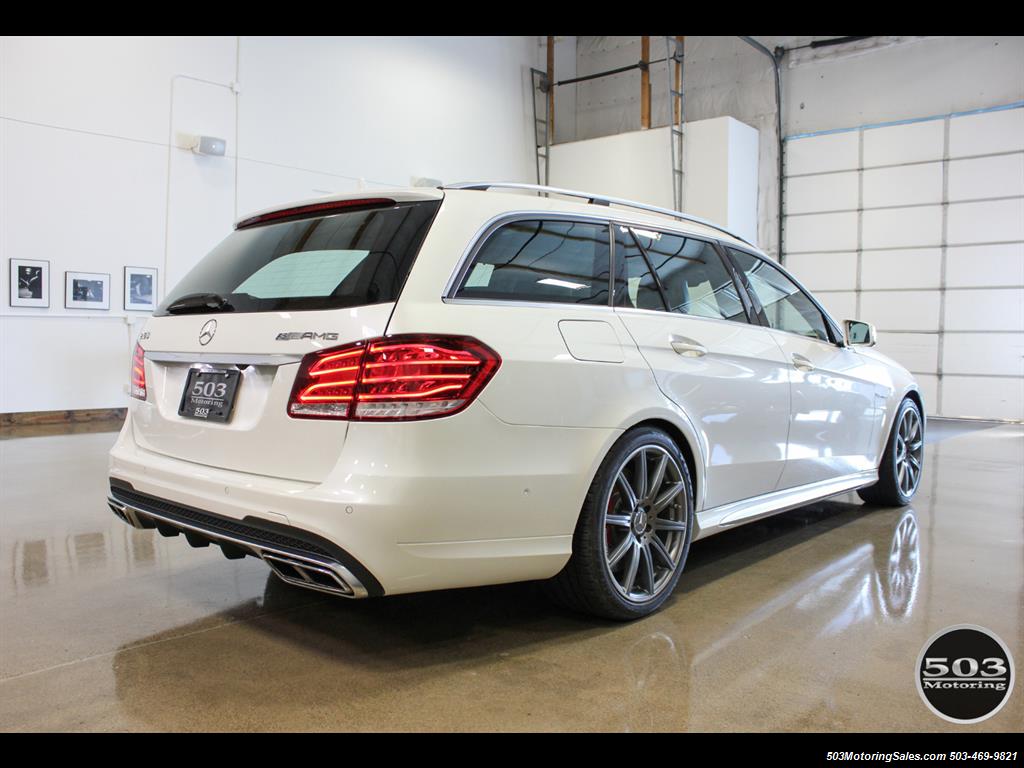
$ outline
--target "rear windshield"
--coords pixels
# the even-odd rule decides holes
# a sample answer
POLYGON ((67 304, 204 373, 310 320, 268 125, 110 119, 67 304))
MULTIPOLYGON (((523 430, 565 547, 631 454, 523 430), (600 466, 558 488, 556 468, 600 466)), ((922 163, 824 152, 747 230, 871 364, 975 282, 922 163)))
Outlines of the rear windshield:
POLYGON ((249 312, 323 310, 396 301, 417 253, 441 201, 416 201, 381 208, 347 211, 326 217, 302 219, 238 230, 227 237, 178 283, 154 314, 169 315, 167 308, 191 295, 214 294, 226 302, 220 311, 249 312))

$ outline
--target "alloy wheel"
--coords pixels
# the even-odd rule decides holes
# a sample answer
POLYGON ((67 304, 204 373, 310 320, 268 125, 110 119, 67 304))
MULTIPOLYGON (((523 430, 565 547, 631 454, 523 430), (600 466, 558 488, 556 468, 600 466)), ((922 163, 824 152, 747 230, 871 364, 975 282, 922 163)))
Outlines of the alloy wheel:
POLYGON ((633 451, 619 466, 604 504, 604 561, 607 573, 621 596, 632 602, 646 602, 659 596, 672 581, 685 550, 688 530, 689 499, 682 469, 666 449, 657 445, 645 445, 633 451))
POLYGON ((896 474, 897 483, 902 494, 908 498, 913 495, 917 488, 920 480, 922 469, 924 440, 920 416, 914 408, 908 407, 903 413, 897 431, 895 452, 896 474))

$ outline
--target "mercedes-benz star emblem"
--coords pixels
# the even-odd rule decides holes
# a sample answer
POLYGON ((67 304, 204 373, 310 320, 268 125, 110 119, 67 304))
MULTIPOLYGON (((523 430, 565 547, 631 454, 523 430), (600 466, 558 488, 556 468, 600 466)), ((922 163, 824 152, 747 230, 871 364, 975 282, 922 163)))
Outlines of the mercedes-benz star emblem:
POLYGON ((204 346, 208 344, 213 338, 217 329, 217 322, 215 319, 211 319, 204 324, 200 330, 199 339, 200 344, 204 346))

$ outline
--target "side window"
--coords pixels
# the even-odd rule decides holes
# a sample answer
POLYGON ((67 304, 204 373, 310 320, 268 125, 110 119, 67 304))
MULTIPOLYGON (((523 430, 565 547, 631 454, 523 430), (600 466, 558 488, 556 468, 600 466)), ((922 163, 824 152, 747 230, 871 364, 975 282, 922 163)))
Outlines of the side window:
POLYGON ((504 225, 492 233, 477 253, 473 263, 456 294, 463 298, 472 298, 608 305, 610 255, 608 225, 566 221, 523 220, 504 225))
POLYGON ((730 273, 712 245, 705 241, 673 234, 634 230, 638 240, 645 250, 666 294, 670 310, 684 314, 747 323, 747 317, 730 273))
POLYGON ((665 311, 665 306, 656 283, 645 258, 630 230, 620 225, 613 225, 616 240, 615 245, 616 274, 615 287, 615 306, 665 311))
POLYGON ((762 306, 771 327, 777 329, 819 339, 826 342, 830 341, 824 317, 808 296, 801 290, 782 272, 767 261, 744 252, 729 248, 729 252, 739 270, 743 272, 750 287, 762 306))

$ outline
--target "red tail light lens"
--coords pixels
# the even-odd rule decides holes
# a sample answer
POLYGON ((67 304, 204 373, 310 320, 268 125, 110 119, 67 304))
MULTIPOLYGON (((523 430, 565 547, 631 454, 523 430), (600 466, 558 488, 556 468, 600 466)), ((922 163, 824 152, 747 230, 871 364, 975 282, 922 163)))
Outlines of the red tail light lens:
POLYGON ((146 380, 145 375, 145 354, 143 348, 137 343, 134 350, 132 361, 130 379, 130 393, 132 397, 142 400, 146 400, 147 396, 146 380))
POLYGON ((496 352, 472 337, 410 334, 371 339, 308 355, 302 360, 289 401, 288 412, 292 417, 362 420, 404 420, 430 418, 453 414, 468 406, 495 373, 501 361, 496 352))

